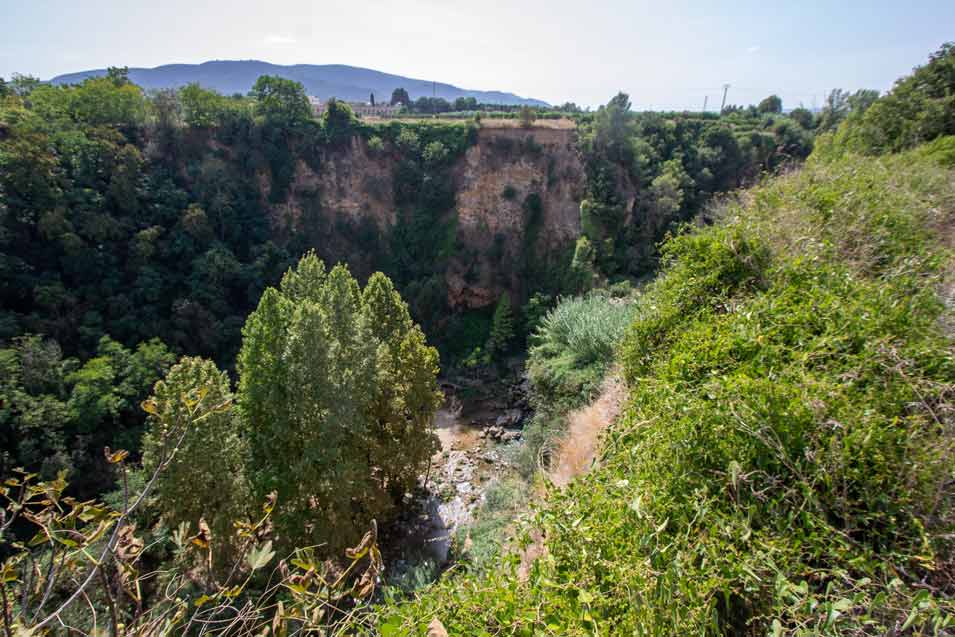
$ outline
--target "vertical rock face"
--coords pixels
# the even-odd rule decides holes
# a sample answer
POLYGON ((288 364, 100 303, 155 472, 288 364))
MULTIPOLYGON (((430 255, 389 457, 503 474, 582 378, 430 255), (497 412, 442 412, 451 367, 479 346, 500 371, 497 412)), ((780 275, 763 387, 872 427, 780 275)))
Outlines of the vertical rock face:
MULTIPOLYGON (((529 258, 541 258, 572 245, 580 233, 579 205, 586 188, 585 172, 576 148, 576 131, 549 129, 485 128, 478 130, 477 140, 451 168, 455 197, 456 249, 444 274, 451 308, 481 308, 496 302, 502 293, 517 295, 528 282, 521 281, 522 263, 529 258)), ((400 160, 393 148, 372 153, 365 140, 355 136, 346 147, 323 154, 318 170, 299 160, 285 203, 268 204, 275 238, 284 242, 295 240, 333 260, 346 260, 360 277, 372 268, 381 255, 364 254, 369 248, 356 243, 356 236, 374 229, 384 237, 399 220, 394 199, 395 174, 400 160)))
POLYGON ((458 241, 465 249, 451 261, 446 276, 450 306, 455 307, 482 307, 494 302, 505 291, 514 292, 520 289, 521 261, 524 257, 537 258, 572 244, 580 234, 579 205, 586 186, 584 170, 576 149, 576 133, 572 129, 481 129, 476 144, 470 148, 455 168, 458 241), (535 219, 529 197, 539 197, 539 211, 535 219), (528 237, 528 230, 535 231, 535 237, 528 237))
MULTIPOLYGON (((282 243, 294 242, 303 249, 314 249, 325 259, 332 262, 345 261, 356 276, 363 279, 380 267, 383 245, 362 245, 357 236, 371 234, 385 235, 397 220, 397 208, 394 202, 393 183, 396 160, 386 154, 372 152, 363 138, 354 136, 344 148, 323 153, 317 170, 301 159, 296 162, 294 175, 285 201, 281 203, 266 203, 275 240, 282 243)), ((263 198, 268 198, 267 186, 262 186, 263 198)), ((261 181, 268 185, 267 177, 261 181)))

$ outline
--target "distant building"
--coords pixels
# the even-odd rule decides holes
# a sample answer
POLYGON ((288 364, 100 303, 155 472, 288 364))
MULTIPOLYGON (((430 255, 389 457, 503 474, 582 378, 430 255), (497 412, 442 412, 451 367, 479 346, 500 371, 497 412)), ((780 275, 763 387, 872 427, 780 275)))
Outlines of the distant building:
MULTIPOLYGON (((357 116, 362 117, 368 116, 379 117, 392 117, 398 114, 401 108, 400 105, 391 106, 390 104, 373 104, 362 102, 345 102, 357 116)), ((327 101, 323 101, 319 98, 314 96, 307 97, 315 115, 319 117, 323 114, 327 106, 327 101)))

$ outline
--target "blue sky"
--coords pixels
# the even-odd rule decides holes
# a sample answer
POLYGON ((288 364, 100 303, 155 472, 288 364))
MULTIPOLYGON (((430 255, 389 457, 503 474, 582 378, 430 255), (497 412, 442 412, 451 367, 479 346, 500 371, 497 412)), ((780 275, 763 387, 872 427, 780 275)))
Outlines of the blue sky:
POLYGON ((17 72, 49 78, 57 74, 113 65, 150 66, 177 62, 196 63, 212 59, 260 59, 276 63, 349 64, 472 88, 504 90, 557 103, 570 100, 586 106, 603 103, 619 90, 628 91, 636 109, 700 108, 706 95, 711 108, 718 106, 723 83, 730 83, 729 103, 752 103, 773 92, 782 96, 785 107, 820 104, 831 87, 885 89, 947 40, 955 40, 955 0, 758 2, 746 0, 720 3, 685 0, 521 0, 507 3, 490 0, 297 0, 165 1, 113 0, 0 0, 0 77, 17 72))

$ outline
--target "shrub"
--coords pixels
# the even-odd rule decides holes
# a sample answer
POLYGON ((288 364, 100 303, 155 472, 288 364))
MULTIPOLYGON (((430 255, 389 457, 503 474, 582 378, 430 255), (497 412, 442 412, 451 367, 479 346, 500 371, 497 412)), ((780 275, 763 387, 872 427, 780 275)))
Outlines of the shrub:
POLYGON ((373 154, 381 154, 384 150, 384 143, 381 137, 374 135, 369 138, 367 144, 369 151, 373 154))
POLYGON ((614 348, 621 338, 632 317, 634 305, 624 302, 611 301, 606 293, 595 291, 584 296, 564 300, 544 317, 534 339, 531 356, 546 357, 559 353, 568 354, 576 365, 584 366, 596 363, 605 367, 613 360, 614 348))
POLYGON ((156 386, 152 395, 144 405, 149 417, 149 430, 143 438, 143 467, 148 475, 159 474, 155 487, 156 504, 171 529, 185 523, 198 530, 200 520, 208 521, 213 536, 217 538, 215 561, 217 568, 231 565, 235 557, 233 521, 242 518, 249 508, 249 492, 244 469, 245 441, 239 437, 231 408, 232 396, 228 376, 217 369, 214 363, 199 358, 183 357, 156 386), (200 420, 192 417, 193 406, 197 401, 208 409, 200 420), (178 443, 178 450, 171 454, 178 443))

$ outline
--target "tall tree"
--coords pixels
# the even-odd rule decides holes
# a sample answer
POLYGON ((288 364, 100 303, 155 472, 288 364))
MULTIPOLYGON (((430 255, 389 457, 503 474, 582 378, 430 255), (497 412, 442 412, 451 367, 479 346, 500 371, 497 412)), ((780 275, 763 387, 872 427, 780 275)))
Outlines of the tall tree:
POLYGON ((129 76, 129 70, 127 66, 119 67, 111 67, 113 66, 107 68, 106 78, 110 80, 115 86, 119 87, 130 83, 129 76))
POLYGON ((179 90, 179 99, 182 105, 184 121, 191 127, 198 128, 211 127, 218 123, 219 118, 224 108, 224 97, 212 90, 204 89, 197 83, 190 83, 179 90))
POLYGON ((278 492, 276 524, 286 543, 324 542, 331 551, 355 539, 372 518, 386 517, 423 468, 434 449, 431 421, 441 396, 436 387, 437 352, 426 345, 422 332, 412 324, 406 307, 384 275, 373 275, 363 292, 342 264, 326 274, 323 263, 311 252, 286 274, 279 289, 269 288, 245 325, 239 361, 239 402, 243 417, 244 436, 250 446, 248 470, 256 495, 278 492))
POLYGON ((773 113, 777 114, 782 112, 782 101, 780 97, 776 95, 770 95, 762 100, 757 107, 758 112, 763 113, 773 113))
POLYGON ((259 77, 253 86, 251 93, 256 100, 256 112, 269 124, 284 128, 294 128, 309 120, 312 112, 304 87, 301 83, 276 76, 263 75, 259 77))
POLYGON ((322 117, 322 123, 326 133, 327 138, 334 143, 340 142, 351 136, 355 119, 353 112, 348 104, 334 98, 329 99, 322 117))
POLYGON ((789 117, 806 130, 812 130, 814 125, 814 116, 811 110, 802 107, 794 109, 789 113, 789 117))
POLYGON ((164 379, 156 383, 152 396, 143 404, 149 415, 149 430, 143 438, 143 465, 149 475, 162 466, 154 491, 158 506, 171 529, 186 522, 195 533, 201 520, 206 520, 212 533, 213 558, 218 567, 229 565, 234 555, 234 522, 249 510, 250 501, 243 466, 245 441, 238 435, 231 406, 233 398, 227 374, 217 369, 211 361, 193 357, 184 357, 171 369, 164 379))
POLYGON ((509 349, 514 337, 514 319, 508 294, 503 294, 496 305, 492 320, 490 336, 487 345, 488 354, 494 359, 500 359, 509 349))
POLYGON ((825 104, 822 109, 818 118, 817 129, 822 132, 834 131, 849 112, 849 93, 841 89, 834 89, 827 95, 825 104))

